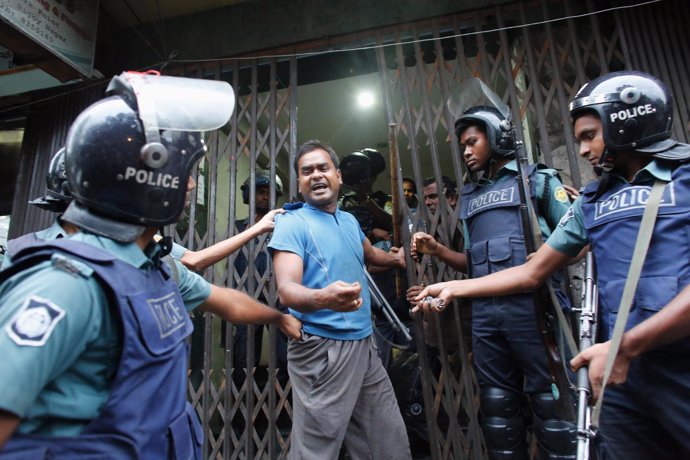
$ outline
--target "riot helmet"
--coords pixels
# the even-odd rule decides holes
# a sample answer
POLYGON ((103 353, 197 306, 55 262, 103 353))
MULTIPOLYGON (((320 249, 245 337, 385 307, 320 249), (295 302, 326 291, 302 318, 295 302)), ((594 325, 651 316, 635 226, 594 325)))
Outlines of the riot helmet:
POLYGON ((63 147, 56 152, 51 159, 46 177, 46 184, 47 194, 28 202, 42 209, 58 213, 63 213, 72 200, 72 195, 69 189, 65 165, 65 148, 63 147))
POLYGON ((492 156, 511 157, 515 155, 516 144, 513 130, 510 121, 503 116, 498 109, 490 106, 475 106, 468 109, 459 117, 455 123, 455 129, 458 140, 462 133, 470 126, 480 125, 486 134, 489 141, 492 156))
POLYGON ((683 159, 688 154, 687 149, 675 148, 678 143, 670 138, 672 123, 673 100, 668 88, 654 76, 639 71, 618 71, 601 76, 584 85, 577 93, 570 105, 570 113, 573 120, 587 113, 594 113, 602 121, 602 132, 605 145, 611 152, 632 151, 651 154, 656 157, 666 159, 683 159))
POLYGON ((64 215, 64 219, 84 229, 123 242, 133 241, 148 227, 160 227, 177 221, 185 206, 188 179, 194 166, 206 151, 201 132, 218 128, 227 123, 234 108, 234 96, 231 86, 225 82, 162 76, 148 73, 125 72, 111 81, 106 92, 107 97, 90 106, 79 115, 68 132, 65 160, 70 188, 75 199, 64 215))
MULTIPOLYGON (((271 180, 270 171, 264 169, 256 170, 255 179, 255 187, 270 187, 271 180)), ((241 184, 242 197, 244 204, 249 204, 251 175, 241 184)), ((275 183, 276 197, 282 196, 282 182, 279 176, 275 175, 275 183)))
POLYGON ((377 176, 385 170, 386 164, 385 160, 381 153, 374 149, 370 148, 365 148, 360 151, 369 159, 371 167, 371 176, 377 176))
POLYGON ((360 151, 356 151, 345 156, 341 161, 339 167, 341 174, 343 183, 348 186, 353 187, 366 182, 369 182, 385 170, 386 165, 384 157, 377 150, 369 148, 365 148, 360 151))
POLYGON ((360 151, 356 151, 345 156, 340 162, 339 168, 341 172, 342 181, 346 185, 352 187, 362 182, 369 180, 372 176, 372 166, 368 156, 360 151))

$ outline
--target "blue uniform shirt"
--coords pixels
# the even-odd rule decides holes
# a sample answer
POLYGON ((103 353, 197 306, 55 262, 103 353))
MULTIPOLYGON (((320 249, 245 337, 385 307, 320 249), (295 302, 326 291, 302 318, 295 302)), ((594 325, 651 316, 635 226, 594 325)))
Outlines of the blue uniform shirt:
POLYGON ((359 340, 367 337, 373 333, 371 318, 370 298, 364 269, 363 244, 365 238, 355 217, 350 213, 336 209, 334 214, 323 211, 305 203, 301 208, 287 211, 285 215, 277 215, 273 236, 268 246, 270 251, 286 251, 297 255, 303 260, 303 272, 302 285, 311 289, 323 288, 338 280, 350 283, 358 282, 362 288, 361 295, 364 304, 355 312, 340 312, 328 309, 305 313, 290 308, 290 312, 303 322, 303 328, 307 333, 338 340, 359 340))
MULTIPOLYGON (((546 243, 553 249, 567 255, 573 257, 577 255, 583 247, 587 245, 589 242, 585 227, 581 205, 582 198, 578 197, 566 214, 563 217, 557 227, 549 238, 546 243)), ((655 161, 651 161, 646 167, 636 173, 632 182, 634 184, 649 184, 656 178, 666 181, 671 181, 671 169, 667 166, 660 164, 655 161)), ((612 174, 611 180, 626 182, 625 178, 615 174, 612 174)))
MULTIPOLYGON (((557 176, 547 173, 543 170, 537 170, 534 176, 536 177, 536 198, 539 202, 543 197, 546 201, 547 205, 544 209, 540 208, 537 214, 540 229, 544 239, 548 238, 561 219, 570 207, 570 203, 566 192, 557 176), (545 191, 546 181, 548 181, 548 188, 549 192, 548 197, 544 196, 545 191)), ((490 183, 496 183, 505 182, 511 180, 516 176, 518 171, 516 160, 511 160, 497 171, 495 178, 490 183)), ((465 249, 469 250, 472 245, 470 238, 470 234, 465 222, 463 222, 463 226, 465 238, 465 249)), ((481 180, 489 183, 489 180, 481 180)))
MULTIPOLYGON (((113 374, 119 365, 120 347, 119 319, 111 312, 98 281, 91 276, 92 270, 81 262, 72 260, 71 265, 79 268, 78 272, 64 269, 60 261, 65 255, 55 254, 53 258, 15 275, 0 286, 0 359, 0 408, 18 415, 23 419, 17 431, 24 433, 73 436, 80 433, 85 424, 96 417, 109 395, 113 374), (36 341, 23 341, 13 332, 20 329, 24 332, 22 338, 38 334, 36 341), (29 314, 40 310, 49 313, 42 316, 29 314)), ((107 238, 85 233, 78 233, 69 238, 96 246, 137 267, 143 268, 151 264, 157 256, 158 245, 150 245, 144 253, 135 243, 121 244, 107 238)), ((190 272, 177 261, 179 275, 179 288, 187 309, 191 311, 210 296, 210 285, 200 276, 190 272)))

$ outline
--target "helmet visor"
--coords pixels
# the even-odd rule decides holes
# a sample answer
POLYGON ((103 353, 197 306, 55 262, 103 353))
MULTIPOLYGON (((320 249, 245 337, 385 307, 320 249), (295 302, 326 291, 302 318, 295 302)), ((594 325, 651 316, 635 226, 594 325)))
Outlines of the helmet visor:
POLYGON ((191 131, 208 131, 217 129, 225 125, 229 120, 233 112, 235 104, 235 96, 231 86, 226 82, 222 81, 176 77, 130 72, 125 72, 122 76, 131 84, 135 92, 143 120, 148 127, 160 130, 191 131))
POLYGON ((458 119, 464 112, 473 107, 478 106, 486 106, 495 108, 502 116, 505 120, 510 120, 511 115, 509 107, 502 101, 500 97, 489 88, 483 81, 476 77, 465 81, 449 98, 446 103, 449 110, 455 119, 458 119))

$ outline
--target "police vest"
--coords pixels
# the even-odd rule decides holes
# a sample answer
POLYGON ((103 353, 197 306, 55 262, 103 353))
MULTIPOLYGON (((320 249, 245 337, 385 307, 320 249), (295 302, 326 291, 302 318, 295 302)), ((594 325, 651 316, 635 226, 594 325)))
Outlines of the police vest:
MULTIPOLYGON (((618 311, 644 209, 651 190, 651 185, 640 185, 618 182, 595 200, 598 182, 592 182, 583 191, 582 207, 584 222, 597 265, 597 276, 601 317, 600 336, 605 339, 610 338, 618 311)), ((690 281, 690 163, 677 168, 672 174, 672 180, 665 186, 653 233, 627 323, 626 330, 648 318, 668 304, 690 281)), ((663 348, 666 352, 681 351, 686 353, 690 351, 690 339, 685 339, 663 348)))
MULTIPOLYGON (((460 217, 465 223, 468 230, 471 247, 469 251, 470 276, 476 278, 514 266, 522 264, 525 260, 526 253, 524 237, 520 214, 519 176, 515 174, 508 179, 483 185, 471 183, 465 185, 461 192, 460 217)), ((530 196, 533 200, 536 195, 536 165, 531 165, 528 171, 530 187, 530 196)))
POLYGON ((68 240, 33 245, 20 253, 13 266, 3 273, 0 282, 16 273, 51 257, 54 252, 62 252, 83 262, 93 269, 110 302, 110 307, 119 313, 122 329, 122 353, 119 366, 114 378, 110 395, 97 417, 88 424, 79 436, 61 437, 30 435, 16 433, 7 443, 0 456, 4 460, 26 459, 63 459, 86 458, 131 459, 200 459, 203 435, 199 421, 191 406, 186 400, 187 376, 187 345, 184 339, 191 334, 193 328, 178 289, 166 270, 152 267, 144 271, 118 259, 114 256, 90 245, 68 240))
POLYGON ((38 238, 35 232, 31 232, 20 236, 11 240, 7 240, 7 253, 11 256, 18 253, 25 248, 34 244, 40 243, 44 240, 38 238))

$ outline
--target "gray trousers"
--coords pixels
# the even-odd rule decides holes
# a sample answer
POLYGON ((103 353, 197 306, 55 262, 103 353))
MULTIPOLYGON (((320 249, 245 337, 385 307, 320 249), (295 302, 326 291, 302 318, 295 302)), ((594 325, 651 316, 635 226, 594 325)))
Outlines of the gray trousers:
POLYGON ((328 339, 304 333, 301 341, 290 340, 288 347, 288 368, 293 393, 293 418, 290 460, 322 460, 337 459, 343 442, 353 460, 371 459, 376 460, 388 459, 395 460, 411 459, 411 455, 407 433, 395 396, 392 385, 378 355, 373 336, 361 340, 351 341, 328 339))

